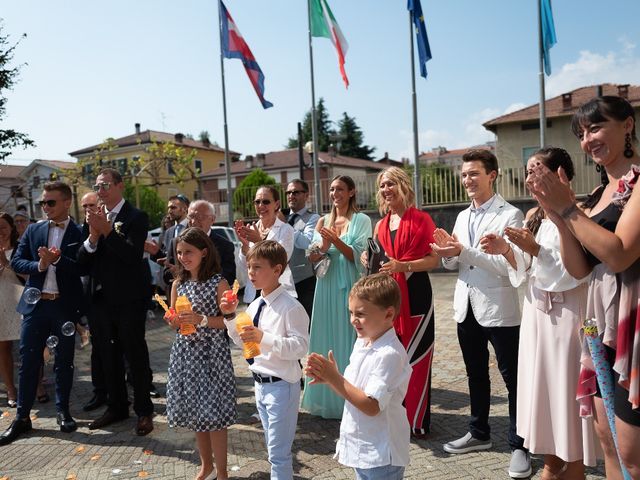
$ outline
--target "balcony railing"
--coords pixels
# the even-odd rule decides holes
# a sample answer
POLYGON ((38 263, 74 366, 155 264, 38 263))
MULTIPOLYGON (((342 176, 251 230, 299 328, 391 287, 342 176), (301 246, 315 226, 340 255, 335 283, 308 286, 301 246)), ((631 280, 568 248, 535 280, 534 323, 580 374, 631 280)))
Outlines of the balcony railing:
MULTIPOLYGON (((455 167, 431 165, 421 177, 423 206, 436 206, 446 204, 465 203, 469 201, 461 181, 459 170, 455 167)), ((526 173, 525 166, 521 167, 501 169, 496 184, 496 191, 508 200, 531 198, 525 184, 526 173)), ((358 207, 362 210, 377 210, 376 195, 377 189, 376 174, 353 177, 357 192, 356 198, 358 207)), ((599 175, 591 165, 580 165, 572 182, 572 187, 577 195, 589 194, 600 182, 599 175)), ((253 207, 254 189, 232 189, 234 204, 234 218, 255 218, 253 207)), ((227 190, 208 190, 204 189, 204 198, 214 204, 218 222, 227 222, 227 190)), ((323 179, 320 183, 321 202, 323 213, 327 213, 331 207, 329 193, 330 179, 323 179)), ((315 205, 315 186, 310 182, 310 192, 309 205, 315 205)), ((285 192, 286 184, 277 185, 281 193, 285 192)), ((281 204, 286 207, 286 198, 282 197, 281 204)))

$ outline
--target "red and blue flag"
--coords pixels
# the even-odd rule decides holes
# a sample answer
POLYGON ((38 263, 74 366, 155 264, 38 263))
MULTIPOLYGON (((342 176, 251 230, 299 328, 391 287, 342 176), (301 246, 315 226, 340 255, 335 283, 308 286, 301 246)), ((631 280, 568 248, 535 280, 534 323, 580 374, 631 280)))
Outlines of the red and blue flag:
POLYGON ((238 59, 243 63, 245 70, 254 89, 264 109, 274 106, 264 98, 264 75, 257 62, 254 56, 222 1, 219 1, 220 15, 221 43, 222 53, 225 58, 238 59))

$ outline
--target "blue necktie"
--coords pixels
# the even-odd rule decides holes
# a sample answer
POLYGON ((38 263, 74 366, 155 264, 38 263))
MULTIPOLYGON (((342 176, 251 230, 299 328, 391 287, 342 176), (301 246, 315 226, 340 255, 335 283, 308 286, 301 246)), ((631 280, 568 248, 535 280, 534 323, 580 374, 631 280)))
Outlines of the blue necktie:
MULTIPOLYGON (((256 313, 253 318, 253 325, 258 328, 260 316, 264 307, 266 304, 265 299, 261 299, 258 309, 256 313)), ((250 365, 254 363, 254 358, 249 358, 251 359, 247 359, 248 364, 250 365)))

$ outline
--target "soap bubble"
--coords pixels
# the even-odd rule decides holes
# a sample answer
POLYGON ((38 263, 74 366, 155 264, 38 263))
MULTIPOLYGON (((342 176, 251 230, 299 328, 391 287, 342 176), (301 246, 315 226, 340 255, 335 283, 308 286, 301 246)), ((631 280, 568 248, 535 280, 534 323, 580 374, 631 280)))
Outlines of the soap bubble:
POLYGON ((66 321, 63 325, 62 324, 61 331, 64 336, 73 336, 76 330, 74 323, 70 321, 66 321))
POLYGON ((38 288, 32 287, 28 287, 30 288, 25 289, 24 294, 23 294, 25 302, 32 305, 37 303, 41 298, 41 292, 38 288))
POLYGON ((49 349, 53 349, 58 346, 59 342, 58 336, 52 335, 48 337, 46 341, 46 344, 49 349))

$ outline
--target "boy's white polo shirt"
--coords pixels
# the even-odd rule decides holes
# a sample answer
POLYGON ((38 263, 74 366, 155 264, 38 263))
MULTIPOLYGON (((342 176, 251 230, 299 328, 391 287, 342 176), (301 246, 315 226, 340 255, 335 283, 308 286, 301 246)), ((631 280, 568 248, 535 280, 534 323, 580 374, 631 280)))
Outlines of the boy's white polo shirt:
POLYGON ((411 372, 406 351, 397 337, 395 330, 392 328, 370 345, 365 345, 365 340, 357 338, 344 375, 347 381, 378 401, 380 412, 375 416, 366 415, 346 400, 345 404, 335 456, 341 464, 355 468, 373 468, 387 465, 404 466, 409 464, 410 427, 403 404, 407 389, 411 372))

